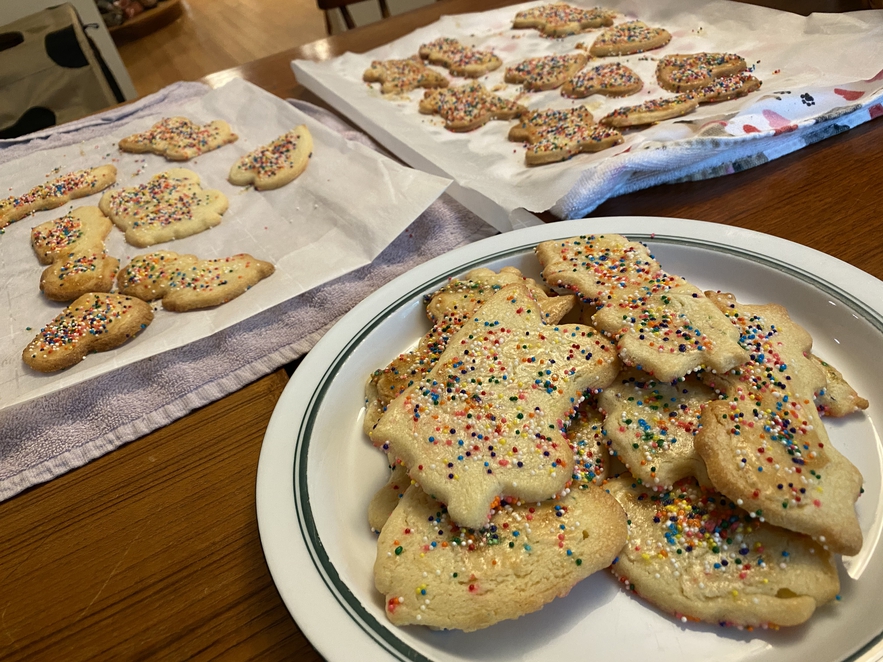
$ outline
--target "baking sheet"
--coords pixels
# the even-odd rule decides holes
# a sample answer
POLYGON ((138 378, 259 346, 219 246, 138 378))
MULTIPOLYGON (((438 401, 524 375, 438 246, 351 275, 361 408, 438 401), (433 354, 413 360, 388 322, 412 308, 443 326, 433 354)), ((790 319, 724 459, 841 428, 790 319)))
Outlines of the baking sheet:
MULTIPOLYGON (((602 5, 617 12, 616 23, 637 19, 666 29, 673 35, 669 45, 646 53, 594 61, 621 61, 635 70, 645 82, 641 93, 612 100, 597 94, 580 101, 563 98, 558 90, 531 94, 502 81, 506 69, 529 57, 577 52, 577 44, 591 45, 599 29, 561 39, 545 39, 535 30, 513 30, 510 25, 516 12, 545 3, 531 2, 486 12, 444 17, 435 23, 365 54, 348 53, 326 62, 294 61, 292 65, 299 82, 346 114, 405 162, 455 180, 450 192, 502 231, 540 222, 528 213, 551 209, 567 194, 579 193, 588 174, 600 173, 612 189, 635 171, 659 173, 659 180, 713 154, 719 157, 711 166, 726 163, 728 151, 745 159, 745 145, 755 143, 776 151, 767 143, 800 128, 846 114, 883 97, 883 12, 872 11, 802 16, 725 0, 612 0, 602 5), (597 119, 619 107, 671 94, 659 88, 654 75, 657 59, 664 54, 720 51, 740 53, 764 84, 760 91, 739 99, 702 106, 690 115, 626 133, 624 144, 595 154, 582 154, 566 162, 527 169, 522 145, 506 140, 512 122, 493 121, 473 132, 459 135, 445 130, 439 117, 418 114, 419 89, 395 99, 383 98, 377 87, 362 82, 362 74, 374 59, 404 58, 416 54, 420 45, 440 36, 453 37, 468 45, 493 50, 503 61, 503 66, 480 79, 487 88, 534 109, 585 104, 597 119)), ((603 201, 605 191, 587 190, 585 194, 603 201)), ((575 0, 569 4, 590 8, 593 2, 575 0)), ((461 84, 465 79, 451 78, 452 84, 461 84)))
POLYGON ((446 189, 450 181, 407 168, 355 142, 351 142, 276 97, 244 81, 236 80, 174 110, 200 123, 220 118, 229 122, 239 136, 238 141, 184 163, 172 163, 159 156, 122 153, 116 146, 121 137, 149 128, 161 114, 123 124, 105 136, 68 147, 42 151, 0 166, 1 196, 19 194, 44 181, 73 170, 111 163, 118 168, 117 186, 134 186, 171 167, 184 167, 199 173, 203 187, 221 190, 231 203, 219 226, 187 238, 140 249, 125 244, 122 232, 114 228, 106 241, 107 251, 125 266, 133 256, 163 249, 210 259, 244 252, 276 264, 276 272, 240 297, 218 308, 180 313, 165 311, 156 301, 154 322, 133 340, 114 351, 90 355, 78 365, 61 373, 40 374, 23 365, 20 353, 40 329, 62 310, 65 304, 49 301, 38 290, 43 269, 30 245, 30 228, 83 205, 98 205, 98 194, 54 210, 39 212, 7 227, 0 238, 0 319, 6 322, 5 342, 0 347, 0 409, 38 397, 210 335, 332 279, 369 263, 446 189), (314 141, 314 154, 303 176, 281 189, 262 192, 229 184, 225 178, 237 158, 302 123, 308 126, 314 141))

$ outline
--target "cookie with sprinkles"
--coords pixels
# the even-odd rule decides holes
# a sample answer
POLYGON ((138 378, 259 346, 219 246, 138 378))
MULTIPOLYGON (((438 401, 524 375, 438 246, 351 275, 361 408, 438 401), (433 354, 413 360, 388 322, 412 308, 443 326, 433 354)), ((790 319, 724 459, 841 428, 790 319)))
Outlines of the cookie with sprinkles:
POLYGON ((99 247, 81 247, 56 261, 42 272, 39 285, 40 289, 47 298, 54 301, 72 301, 82 295, 91 292, 111 292, 115 277, 119 268, 119 259, 109 256, 102 241, 99 247))
POLYGON ((583 105, 569 109, 559 110, 555 109, 532 112, 523 119, 521 123, 511 128, 509 134, 509 140, 526 142, 525 163, 529 166, 537 166, 566 160, 580 153, 597 152, 611 147, 622 142, 622 136, 616 129, 594 123, 591 113, 583 105))
POLYGON ((640 21, 635 20, 606 28, 595 40, 589 50, 590 54, 596 57, 602 57, 634 54, 656 49, 666 45, 671 39, 670 33, 663 28, 651 27, 640 21))
POLYGON ((452 520, 474 529, 486 525, 494 502, 502 496, 537 501, 559 494, 571 478, 572 452, 563 431, 566 419, 575 411, 587 389, 604 388, 620 368, 612 345, 593 328, 579 325, 547 325, 537 303, 524 284, 515 284, 502 287, 457 330, 430 372, 392 401, 372 432, 371 439, 409 467, 410 476, 427 491, 447 504, 452 520))
POLYGON ((561 95, 572 98, 584 98, 594 94, 600 94, 611 97, 627 96, 639 92, 643 87, 643 81, 632 69, 620 63, 614 62, 612 63, 604 63, 581 72, 564 83, 561 90, 561 95))
POLYGON ((703 381, 722 395, 707 407, 694 443, 705 464, 713 486, 759 519, 811 536, 835 553, 854 555, 862 548, 862 533, 854 507, 862 488, 862 476, 858 469, 831 444, 812 397, 826 382, 824 371, 808 357, 812 341, 808 333, 790 318, 783 306, 741 304, 730 294, 708 293, 709 299, 719 306, 740 332, 740 342, 751 355, 747 362, 729 371, 703 375, 703 381))
POLYGON ((156 175, 143 184, 105 192, 99 203, 99 207, 125 235, 126 241, 135 247, 144 247, 185 237, 204 231, 219 224, 228 207, 228 200, 219 190, 202 189, 199 176, 195 172, 181 168, 174 168, 156 175))
POLYGON ((88 293, 79 297, 42 329, 23 351, 22 358, 26 365, 40 372, 52 372, 72 367, 84 359, 89 353, 111 350, 121 345, 140 332, 153 321, 153 313, 149 304, 139 299, 111 293, 88 293))
POLYGON ((390 468, 391 472, 389 478, 382 488, 377 491, 370 502, 368 508, 368 522, 373 532, 380 532, 408 489, 413 483, 408 473, 408 468, 392 459, 390 468))
POLYGON ((549 90, 557 88, 583 68, 588 63, 588 58, 582 53, 553 55, 531 58, 524 61, 513 67, 509 67, 506 71, 504 79, 507 83, 516 84, 521 84, 526 91, 536 91, 549 90))
POLYGON ((700 104, 717 102, 745 96, 761 87, 761 80, 747 73, 743 72, 734 75, 717 78, 708 84, 687 93, 696 99, 700 104))
POLYGON ((433 328, 422 338, 414 350, 400 355, 384 368, 373 372, 366 386, 366 413, 363 423, 366 434, 370 434, 389 402, 430 371, 444 350, 449 339, 476 310, 504 285, 523 282, 538 302, 544 321, 548 324, 556 324, 576 305, 576 297, 572 295, 558 295, 533 279, 527 278, 515 267, 503 267, 498 273, 486 268, 478 268, 468 272, 460 278, 453 279, 438 291, 426 297, 426 312, 433 328))
POLYGON ((842 417, 868 408, 869 404, 868 400, 862 397, 858 393, 846 380, 840 371, 815 354, 811 354, 811 359, 822 368, 826 378, 824 386, 815 392, 815 403, 821 415, 832 417, 842 417))
POLYGON ((604 416, 599 410, 594 394, 590 394, 578 409, 576 415, 567 427, 566 435, 570 443, 574 458, 571 489, 581 489, 590 483, 600 486, 604 484, 610 472, 611 458, 608 449, 608 441, 605 436, 603 428, 604 416))
POLYGON ((647 125, 682 116, 694 111, 699 106, 699 100, 690 94, 680 94, 672 97, 653 99, 641 104, 618 108, 600 119, 599 123, 618 128, 624 128, 647 125))
POLYGON ((461 528, 447 508, 416 486, 409 488, 379 534, 374 570, 375 586, 385 597, 386 617, 395 625, 417 624, 437 629, 477 630, 536 611, 557 597, 565 597, 576 583, 611 564, 626 540, 626 521, 621 508, 609 494, 595 485, 584 485, 585 489, 572 489, 559 498, 536 504, 504 503, 481 531, 461 528))
POLYGON ((712 390, 691 374, 673 384, 659 382, 641 371, 630 368, 623 371, 598 397, 598 405, 604 414, 604 433, 611 449, 630 471, 638 483, 651 490, 667 489, 683 478, 694 477, 703 485, 710 486, 704 463, 693 445, 693 439, 700 429, 702 412, 706 405, 716 397, 712 390))
POLYGON ((363 73, 363 81, 371 83, 381 83, 381 94, 399 94, 419 88, 434 88, 447 87, 449 82, 446 77, 424 65, 420 58, 416 56, 408 59, 378 60, 372 61, 371 66, 363 73))
POLYGON ((712 53, 705 52, 690 54, 673 54, 662 57, 657 63, 656 72, 657 80, 662 88, 671 92, 679 93, 698 89, 711 84, 714 79, 732 75, 747 69, 747 62, 739 55, 727 53, 712 53))
POLYGON ((163 309, 180 312, 222 305, 243 294, 265 278, 273 274, 275 269, 271 263, 256 259, 247 253, 221 258, 202 260, 193 255, 183 255, 168 251, 157 251, 136 257, 116 276, 120 293, 140 298, 145 301, 162 300, 163 309))
POLYGON ((75 209, 61 217, 35 226, 31 231, 31 244, 40 262, 45 265, 51 264, 63 256, 84 245, 101 246, 113 227, 113 223, 96 206, 83 206, 75 209))
POLYGON ((615 340, 620 357, 625 364, 644 370, 660 382, 670 382, 702 367, 724 372, 748 360, 748 353, 739 345, 739 332, 724 314, 697 288, 681 277, 666 273, 644 245, 615 234, 581 236, 543 242, 537 246, 536 252, 543 269, 543 279, 551 286, 562 286, 578 294, 584 303, 598 309, 591 318, 594 326, 615 340))
POLYGON ((215 120, 204 125, 200 125, 185 117, 163 118, 146 131, 131 135, 119 141, 119 147, 121 151, 136 153, 151 153, 163 156, 169 161, 186 161, 239 139, 228 123, 222 120, 215 120))
POLYGON ((687 479, 665 492, 654 492, 639 484, 626 474, 608 482, 607 487, 628 515, 628 540, 611 569, 625 587, 657 607, 683 621, 701 621, 715 624, 750 627, 794 626, 807 621, 818 607, 832 601, 839 592, 838 572, 830 553, 808 537, 755 519, 725 496, 687 479))
POLYGON ((558 38, 580 33, 593 28, 612 25, 615 13, 601 8, 584 9, 563 3, 553 3, 531 8, 517 13, 513 21, 513 29, 526 29, 535 28, 545 37, 558 38))
POLYGON ((230 183, 240 186, 254 185, 257 190, 269 190, 279 188, 298 178, 305 170, 313 153, 313 143, 311 134, 305 125, 299 125, 289 132, 262 146, 240 158, 231 168, 228 178, 230 183))
POLYGON ((105 165, 99 167, 71 172, 40 185, 19 196, 11 196, 5 199, 0 199, 0 229, 35 212, 53 209, 65 205, 71 201, 97 193, 105 189, 115 182, 117 173, 115 166, 105 165))
POLYGON ((526 107, 516 102, 505 99, 488 91, 480 82, 470 82, 462 86, 452 87, 436 90, 427 90, 418 107, 419 112, 427 115, 438 114, 445 122, 445 128, 453 132, 465 132, 474 130, 493 120, 509 120, 520 116, 527 111, 526 107))
POLYGON ((442 37, 420 46, 418 50, 419 56, 432 64, 440 65, 448 69, 453 76, 476 78, 484 75, 500 67, 502 63, 501 59, 491 51, 476 49, 464 45, 454 38, 442 37))

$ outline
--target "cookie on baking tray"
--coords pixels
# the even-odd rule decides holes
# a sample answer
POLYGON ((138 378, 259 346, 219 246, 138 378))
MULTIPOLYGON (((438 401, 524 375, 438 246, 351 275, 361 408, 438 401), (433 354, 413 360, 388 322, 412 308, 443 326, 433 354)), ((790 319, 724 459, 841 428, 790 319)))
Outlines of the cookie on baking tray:
POLYGON ((526 91, 538 91, 554 89, 559 87, 583 68, 588 62, 587 56, 581 53, 553 55, 532 58, 525 60, 517 65, 507 68, 504 79, 507 83, 521 84, 526 91))
POLYGON ((363 81, 371 83, 377 82, 381 84, 381 94, 393 94, 407 92, 417 88, 432 88, 447 87, 449 82, 446 77, 428 68, 418 56, 406 59, 374 60, 363 75, 363 81))
POLYGON ((299 125, 287 133, 241 157, 231 168, 228 178, 230 183, 240 186, 254 185, 257 190, 269 190, 279 188, 298 178, 305 171, 313 152, 313 143, 311 134, 305 125, 299 125))
POLYGON ((689 93, 685 93, 670 97, 653 99, 640 104, 618 108, 600 119, 599 123, 618 128, 624 128, 647 125, 685 115, 696 109, 699 104, 699 99, 689 93))
POLYGON ((504 496, 535 501, 551 498, 565 487, 571 478, 572 452, 560 427, 589 389, 606 387, 620 367, 611 343, 589 326, 545 324, 538 303, 523 283, 502 286, 450 339, 432 370, 391 402, 371 434, 372 441, 409 467, 409 475, 426 490, 445 503, 453 520, 464 527, 479 528, 487 524, 493 501, 504 496))
POLYGON ((666 492, 653 492, 625 473, 605 485, 629 516, 628 540, 611 569, 627 588, 660 609, 681 619, 736 626, 791 626, 806 622, 818 607, 834 599, 839 591, 838 573, 830 553, 807 536, 759 521, 725 496, 685 479, 666 492))
POLYGON ((418 107, 419 112, 427 115, 438 114, 445 122, 445 128, 454 132, 466 132, 479 128, 491 120, 508 120, 522 115, 527 109, 519 103, 505 99, 490 92, 480 82, 470 82, 460 86, 426 91, 418 107))
POLYGON ((524 276, 518 269, 506 266, 498 273, 486 268, 473 269, 461 277, 453 280, 426 298, 426 312, 433 328, 422 338, 414 350, 401 354, 387 366, 374 372, 366 385, 366 412, 363 424, 365 431, 369 436, 389 403, 430 371, 446 347, 448 340, 473 313, 504 285, 523 282, 537 301, 544 320, 547 324, 557 324, 577 303, 574 295, 557 295, 542 284, 524 276))
POLYGON ((715 79, 732 75, 747 69, 747 62, 739 55, 727 53, 714 53, 705 52, 689 54, 672 54, 661 57, 657 64, 656 71, 657 80, 662 88, 671 92, 679 93, 694 90, 708 85, 715 79))
POLYGON ((732 295, 710 292, 707 299, 719 307, 740 331, 740 342, 750 355, 749 360, 727 372, 705 373, 702 379, 723 397, 708 405, 702 419, 702 427, 694 441, 715 488, 756 516, 779 526, 809 535, 835 553, 857 554, 862 545, 862 534, 854 506, 862 488, 862 476, 858 469, 831 445, 812 398, 826 383, 825 370, 808 356, 813 341, 808 333, 791 319, 784 307, 774 304, 760 305, 740 304, 732 295))
POLYGON ((40 262, 45 265, 51 264, 64 255, 86 244, 96 246, 103 243, 113 227, 113 223, 96 206, 81 206, 59 218, 48 221, 31 228, 31 244, 40 262))
POLYGON ((531 167, 566 160, 582 152, 597 152, 611 147, 622 142, 622 135, 614 128, 594 123, 591 113, 582 105, 570 109, 534 111, 523 117, 521 123, 512 127, 509 133, 509 140, 526 142, 525 163, 531 167))
POLYGON ((185 237, 204 231, 219 224, 222 215, 228 208, 228 200, 220 191, 201 188, 199 176, 195 172, 181 168, 174 168, 154 176, 144 184, 105 192, 99 203, 99 207, 125 234, 126 242, 137 247, 144 247, 185 237))
POLYGON ((30 367, 40 372, 52 372, 72 367, 81 361, 90 353, 110 350, 120 346, 149 325, 153 319, 153 313, 149 304, 139 299, 111 293, 88 293, 79 297, 43 328, 22 352, 22 360, 30 367))
POLYGON ((584 485, 584 489, 574 489, 558 499, 535 504, 503 503, 480 531, 461 528, 448 509, 416 485, 409 488, 379 533, 374 571, 375 587, 385 596, 386 616, 395 625, 418 624, 432 628, 472 631, 539 610, 555 598, 564 596, 582 579, 611 564, 626 540, 626 523, 623 511, 609 494, 595 485, 584 485))
POLYGON ((116 168, 110 164, 89 169, 75 171, 56 178, 38 186, 19 196, 11 196, 5 199, 0 199, 0 229, 34 212, 53 209, 64 205, 73 200, 88 196, 103 190, 115 182, 117 173, 116 168))
POLYGON ((116 276, 120 293, 140 298, 145 301, 162 300, 163 307, 167 310, 181 312, 221 305, 241 295, 262 280, 274 273, 275 267, 268 262, 258 260, 247 254, 239 254, 223 258, 202 260, 193 255, 183 255, 168 251, 158 251, 136 257, 116 276))
POLYGON ((586 30, 613 24, 614 12, 600 8, 584 9, 561 2, 542 5, 525 10, 517 13, 513 21, 513 29, 524 29, 535 28, 546 37, 562 37, 577 34, 586 30))
POLYGON ((502 63, 501 59, 491 51, 476 49, 463 45, 456 39, 445 37, 441 37, 419 47, 418 52, 419 56, 433 64, 444 66, 455 76, 474 78, 482 76, 500 67, 502 63))
POLYGON ((571 98, 584 98, 594 94, 600 94, 611 97, 626 96, 637 93, 643 86, 643 81, 632 69, 620 63, 612 62, 595 66, 581 72, 564 83, 561 90, 562 95, 571 98))
POLYGON ((163 118, 146 131, 128 136, 119 141, 119 150, 135 153, 151 153, 163 156, 169 161, 185 161, 233 142, 239 139, 228 123, 222 120, 215 120, 205 125, 200 125, 185 117, 163 118))
POLYGON ((626 365, 638 367, 662 382, 669 382, 702 367, 723 372, 744 363, 749 355, 739 344, 739 331, 721 311, 697 288, 681 277, 666 273, 644 245, 615 234, 581 236, 543 242, 537 246, 536 253, 543 268, 543 279, 551 286, 562 286, 578 294, 584 302, 599 309, 591 317, 594 326, 615 340, 620 357, 626 365))
POLYGON ((596 57, 601 57, 634 54, 662 47, 672 39, 670 33, 663 28, 651 27, 640 21, 635 20, 619 24, 606 28, 595 40, 589 50, 590 54, 596 57))
POLYGON ((723 101, 744 96, 760 88, 762 84, 760 80, 746 72, 742 72, 728 76, 724 76, 715 79, 706 85, 690 91, 688 95, 696 99, 700 104, 723 101))
POLYGON ((704 385, 692 374, 672 384, 659 382, 641 371, 629 367, 619 374, 612 384, 598 395, 598 406, 604 414, 604 433, 617 457, 624 463, 638 483, 651 490, 669 488, 683 478, 694 477, 703 485, 710 485, 703 460, 694 447, 693 440, 701 425, 703 408, 716 397, 712 389, 704 385))

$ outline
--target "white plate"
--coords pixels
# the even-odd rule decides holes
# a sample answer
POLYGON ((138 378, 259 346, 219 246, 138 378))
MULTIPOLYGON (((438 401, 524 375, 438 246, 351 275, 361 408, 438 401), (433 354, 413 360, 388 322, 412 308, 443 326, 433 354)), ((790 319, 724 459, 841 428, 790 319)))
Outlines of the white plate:
POLYGON ((883 524, 883 449, 878 432, 883 413, 883 283, 845 263, 811 249, 767 235, 726 226, 675 219, 621 217, 564 222, 512 232, 478 242, 427 262, 368 297, 329 331, 304 360, 280 398, 265 436, 257 476, 257 517, 266 559, 280 594, 305 635, 328 660, 372 659, 493 660, 544 660, 589 655, 599 659, 634 660, 695 659, 781 661, 876 659, 883 647, 883 618, 878 599, 883 573, 883 550, 877 550, 883 524), (539 241, 602 232, 617 232, 648 244, 667 271, 684 276, 702 288, 732 291, 744 302, 784 304, 795 319, 812 333, 817 353, 837 366, 871 405, 867 412, 827 423, 831 440, 865 475, 865 492, 856 507, 865 538, 861 554, 843 561, 841 600, 819 609, 806 626, 749 632, 701 624, 682 624, 624 592, 607 572, 598 572, 541 611, 473 633, 431 631, 420 627, 395 628, 386 622, 383 597, 372 588, 376 540, 367 523, 367 503, 388 476, 385 456, 372 447, 362 432, 363 388, 368 375, 414 344, 428 329, 421 296, 473 267, 513 265, 536 278, 540 273, 532 249, 539 241))

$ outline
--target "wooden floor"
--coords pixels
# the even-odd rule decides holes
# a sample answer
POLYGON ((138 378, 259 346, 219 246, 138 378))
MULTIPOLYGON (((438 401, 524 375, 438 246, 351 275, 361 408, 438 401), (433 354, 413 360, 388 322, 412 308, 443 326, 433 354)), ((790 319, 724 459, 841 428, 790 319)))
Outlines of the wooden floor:
POLYGON ((139 95, 152 93, 171 83, 182 80, 196 80, 209 73, 239 65, 302 44, 326 37, 323 11, 318 9, 315 0, 184 0, 184 15, 171 24, 139 39, 119 46, 120 54, 139 95))

